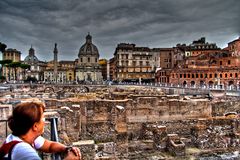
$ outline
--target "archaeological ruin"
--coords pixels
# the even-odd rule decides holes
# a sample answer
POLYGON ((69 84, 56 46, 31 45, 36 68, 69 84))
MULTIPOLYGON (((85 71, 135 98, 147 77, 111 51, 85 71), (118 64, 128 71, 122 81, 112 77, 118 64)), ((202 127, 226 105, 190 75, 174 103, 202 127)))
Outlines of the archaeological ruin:
MULTIPOLYGON (((0 109, 1 121, 0 125, 1 129, 0 139, 1 143, 9 132, 10 132, 6 125, 6 119, 11 113, 12 109, 17 103, 27 101, 43 101, 46 105, 46 117, 49 121, 46 125, 44 136, 50 139, 54 139, 52 128, 56 124, 57 132, 55 132, 55 139, 67 144, 78 146, 81 150, 84 159, 88 160, 97 159, 95 160, 106 159, 112 160, 123 159, 194 159, 199 159, 211 156, 219 157, 223 159, 227 155, 233 158, 240 158, 239 154, 240 142, 240 105, 238 96, 231 96, 224 94, 220 97, 209 93, 204 92, 195 94, 186 94, 188 91, 183 92, 170 90, 162 87, 148 86, 108 86, 104 85, 100 86, 54 86, 38 85, 34 86, 24 85, 17 85, 8 90, 0 91, 0 109)), ((49 155, 42 155, 47 159, 51 159, 49 155)))

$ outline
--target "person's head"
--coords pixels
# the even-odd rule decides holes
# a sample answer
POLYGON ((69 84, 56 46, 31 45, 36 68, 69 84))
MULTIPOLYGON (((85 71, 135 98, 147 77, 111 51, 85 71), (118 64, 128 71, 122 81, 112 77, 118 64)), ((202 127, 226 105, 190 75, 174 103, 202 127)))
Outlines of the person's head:
POLYGON ((16 136, 20 136, 25 134, 31 129, 33 129, 37 131, 41 134, 44 130, 44 119, 43 121, 44 116, 43 113, 45 108, 43 103, 35 102, 24 102, 26 103, 21 103, 16 106, 13 111, 11 116, 8 119, 8 125, 11 130, 12 130, 12 134, 16 136))

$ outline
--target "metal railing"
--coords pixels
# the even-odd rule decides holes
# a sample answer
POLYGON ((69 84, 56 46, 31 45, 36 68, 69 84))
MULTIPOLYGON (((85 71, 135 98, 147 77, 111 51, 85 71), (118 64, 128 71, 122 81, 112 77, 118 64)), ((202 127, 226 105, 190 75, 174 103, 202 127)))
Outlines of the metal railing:
MULTIPOLYGON (((59 140, 57 128, 58 118, 54 117, 46 119, 50 122, 50 130, 51 136, 50 134, 51 140, 52 141, 60 142, 59 141, 59 140)), ((51 155, 52 160, 61 160, 60 154, 56 153, 55 153, 51 155)))

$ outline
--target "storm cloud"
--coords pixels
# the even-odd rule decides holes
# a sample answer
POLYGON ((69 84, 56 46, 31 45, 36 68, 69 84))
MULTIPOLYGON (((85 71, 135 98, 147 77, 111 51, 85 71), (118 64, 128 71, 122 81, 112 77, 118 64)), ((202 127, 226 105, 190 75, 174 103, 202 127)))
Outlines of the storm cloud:
POLYGON ((22 52, 22 60, 26 56, 31 45, 33 45, 37 57, 41 60, 46 61, 53 60, 53 53, 54 43, 58 43, 59 57, 60 60, 73 60, 77 58, 79 49, 85 42, 85 38, 89 31, 92 36, 94 44, 98 47, 101 58, 111 58, 118 43, 134 43, 138 46, 154 48, 159 47, 172 47, 179 43, 184 43, 189 44, 194 40, 205 37, 208 42, 215 43, 222 48, 227 46, 227 43, 239 37, 240 29, 240 1, 238 0, 156 0, 98 0, 56 0, 52 1, 48 0, 0 0, 0 42, 7 44, 8 48, 14 48, 22 52))

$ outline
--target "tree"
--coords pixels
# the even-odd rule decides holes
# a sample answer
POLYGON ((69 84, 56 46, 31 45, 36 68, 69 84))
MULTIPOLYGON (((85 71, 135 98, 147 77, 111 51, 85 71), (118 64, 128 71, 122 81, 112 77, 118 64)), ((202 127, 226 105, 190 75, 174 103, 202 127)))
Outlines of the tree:
POLYGON ((26 71, 28 68, 29 70, 31 66, 27 64, 21 64, 20 67, 21 68, 23 69, 23 80, 27 79, 26 78, 25 75, 26 77, 26 71))
POLYGON ((0 76, 2 76, 3 68, 5 62, 3 61, 5 60, 0 60, 1 68, 0 72, 0 76))
MULTIPOLYGON (((3 70, 4 65, 5 66, 9 69, 8 66, 11 62, 12 64, 12 60, 8 59, 4 60, 0 60, 1 68, 1 72, 0 70, 2 76, 3 70)), ((9 70, 7 71, 10 72, 9 70)))
POLYGON ((7 45, 3 43, 0 42, 0 52, 2 52, 3 53, 7 47, 7 45))
MULTIPOLYGON (((0 52, 3 52, 1 53, 5 52, 5 50, 7 47, 7 45, 3 43, 0 42, 0 52)), ((1 70, 0 75, 2 79, 2 73, 3 61, 1 60, 0 62, 1 66, 1 70)))
POLYGON ((6 77, 2 76, 0 76, 0 82, 4 82, 6 79, 6 77))
POLYGON ((14 80, 18 80, 17 73, 17 68, 20 67, 21 63, 22 62, 13 62, 9 64, 9 68, 10 67, 14 69, 14 80))

